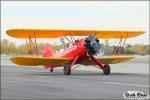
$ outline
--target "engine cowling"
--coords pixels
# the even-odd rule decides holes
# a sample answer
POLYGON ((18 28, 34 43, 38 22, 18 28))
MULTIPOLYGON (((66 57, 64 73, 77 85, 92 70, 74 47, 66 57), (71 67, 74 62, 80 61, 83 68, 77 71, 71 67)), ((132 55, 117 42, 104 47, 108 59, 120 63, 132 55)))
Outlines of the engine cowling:
POLYGON ((93 36, 87 36, 89 37, 85 38, 84 42, 84 46, 89 55, 93 55, 99 52, 100 47, 99 40, 93 36))

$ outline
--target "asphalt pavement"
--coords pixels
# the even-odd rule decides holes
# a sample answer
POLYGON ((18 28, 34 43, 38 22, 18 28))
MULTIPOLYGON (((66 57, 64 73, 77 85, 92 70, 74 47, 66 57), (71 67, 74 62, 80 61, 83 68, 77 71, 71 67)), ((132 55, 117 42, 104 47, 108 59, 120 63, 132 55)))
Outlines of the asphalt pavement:
POLYGON ((103 75, 103 72, 96 68, 91 66, 81 66, 78 68, 72 71, 71 75, 67 76, 68 75, 63 75, 63 71, 62 68, 60 68, 54 69, 54 73, 50 73, 48 69, 44 69, 39 67, 21 67, 14 64, 9 61, 8 57, 2 57, 1 60, 1 99, 124 99, 122 94, 128 91, 141 91, 149 94, 149 56, 140 56, 142 57, 137 57, 137 58, 127 62, 120 64, 111 65, 111 74, 109 75, 103 75))

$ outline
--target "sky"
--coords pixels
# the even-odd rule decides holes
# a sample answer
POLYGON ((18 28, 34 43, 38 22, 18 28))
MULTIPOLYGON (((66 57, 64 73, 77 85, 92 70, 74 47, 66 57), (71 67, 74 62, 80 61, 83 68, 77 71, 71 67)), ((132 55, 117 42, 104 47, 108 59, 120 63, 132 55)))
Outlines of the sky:
MULTIPOLYGON (((130 30, 145 31, 145 34, 144 34, 140 36, 128 39, 126 43, 129 44, 149 44, 149 2, 147 1, 2 1, 1 4, 1 39, 8 39, 18 44, 24 43, 26 41, 22 39, 17 39, 7 36, 6 31, 10 29, 22 28, 45 29, 79 29, 112 30, 130 30)), ((59 41, 59 39, 38 39, 38 41, 54 43, 59 41)), ((109 42, 110 43, 114 41, 112 38, 109 42)))

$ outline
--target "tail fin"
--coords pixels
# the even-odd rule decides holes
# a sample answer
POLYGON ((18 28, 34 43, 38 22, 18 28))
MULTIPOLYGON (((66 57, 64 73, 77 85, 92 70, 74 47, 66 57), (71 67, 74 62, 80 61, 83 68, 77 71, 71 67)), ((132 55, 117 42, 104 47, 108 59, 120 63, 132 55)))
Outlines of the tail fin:
POLYGON ((55 55, 55 52, 52 47, 49 43, 46 43, 45 48, 44 46, 44 50, 42 54, 43 57, 49 57, 53 55, 54 53, 55 55))
MULTIPOLYGON (((42 54, 43 57, 49 57, 53 55, 54 53, 55 55, 55 52, 52 47, 53 46, 48 43, 46 43, 44 49, 43 53, 42 54)), ((44 68, 52 68, 52 66, 44 66, 44 68)))

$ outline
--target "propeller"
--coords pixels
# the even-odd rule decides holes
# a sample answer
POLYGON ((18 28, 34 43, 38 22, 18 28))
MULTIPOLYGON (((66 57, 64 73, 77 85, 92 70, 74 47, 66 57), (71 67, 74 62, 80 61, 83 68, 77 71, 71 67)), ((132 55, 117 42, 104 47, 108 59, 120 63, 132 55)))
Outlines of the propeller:
POLYGON ((88 53, 88 54, 92 56, 93 55, 99 52, 100 47, 99 40, 93 36, 87 36, 89 37, 85 38, 84 42, 84 46, 88 53))

